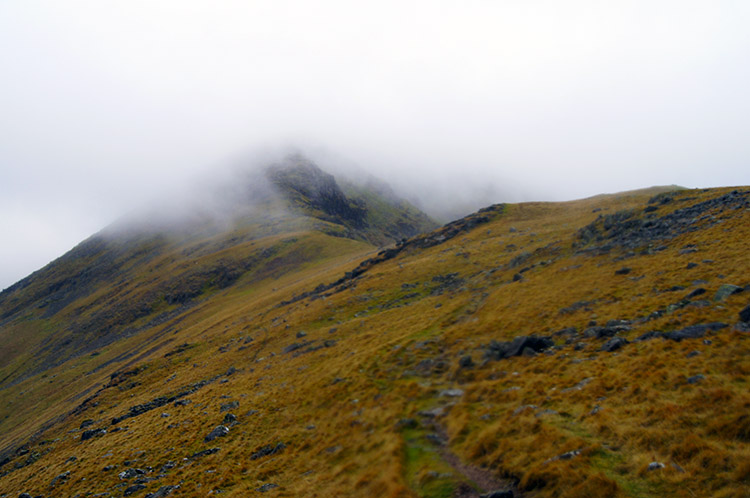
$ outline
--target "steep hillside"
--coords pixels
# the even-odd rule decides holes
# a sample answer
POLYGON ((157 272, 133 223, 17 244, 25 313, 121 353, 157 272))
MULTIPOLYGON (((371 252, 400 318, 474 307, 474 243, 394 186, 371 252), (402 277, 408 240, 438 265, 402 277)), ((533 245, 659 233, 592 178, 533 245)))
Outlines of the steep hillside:
POLYGON ((393 214, 373 206, 398 206, 381 194, 376 202, 311 170, 305 169, 270 178, 288 192, 289 205, 317 219, 321 227, 254 238, 251 223, 244 238, 231 231, 188 244, 148 238, 131 243, 160 249, 105 251, 90 240, 62 259, 58 270, 47 268, 1 296, 3 345, 0 431, 6 457, 0 469, 0 487, 7 496, 205 496, 341 496, 466 497, 495 492, 492 496, 748 496, 750 492, 750 335, 750 261, 746 241, 750 235, 750 189, 646 190, 564 203, 531 203, 492 206, 434 231, 416 235, 377 252, 369 243, 365 227, 385 227, 419 213, 393 214), (47 347, 64 352, 63 329, 83 333, 89 346, 35 371, 33 356, 47 347), (108 327, 119 331, 114 340, 99 344, 86 334, 108 327), (120 319, 123 302, 135 315, 120 319), (138 316, 145 302, 152 312, 138 316))

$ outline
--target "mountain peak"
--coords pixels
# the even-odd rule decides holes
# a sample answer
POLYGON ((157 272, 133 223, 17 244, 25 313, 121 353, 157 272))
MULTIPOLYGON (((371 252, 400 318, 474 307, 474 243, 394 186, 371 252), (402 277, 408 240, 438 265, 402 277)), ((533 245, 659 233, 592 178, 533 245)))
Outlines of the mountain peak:
POLYGON ((339 222, 359 229, 366 225, 366 208, 358 203, 348 198, 341 189, 333 175, 324 172, 315 163, 301 155, 296 154, 288 157, 284 162, 272 165, 265 171, 268 177, 276 188, 288 199, 292 206, 312 214, 317 214, 328 221, 339 222))

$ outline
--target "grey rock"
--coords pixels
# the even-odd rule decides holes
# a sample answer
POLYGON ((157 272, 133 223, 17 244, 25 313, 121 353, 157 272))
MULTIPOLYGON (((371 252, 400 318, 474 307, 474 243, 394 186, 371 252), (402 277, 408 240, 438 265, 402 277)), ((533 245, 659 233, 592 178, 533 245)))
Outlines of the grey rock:
POLYGON ((65 481, 70 478, 71 471, 67 471, 61 474, 60 474, 51 480, 50 487, 54 487, 58 482, 65 481))
POLYGON ((223 420, 223 424, 226 425, 232 425, 236 423, 237 423, 237 416, 231 413, 227 413, 224 418, 223 420))
POLYGON ((745 288, 730 284, 722 284, 719 288, 714 296, 714 301, 722 301, 731 295, 742 292, 745 288))
POLYGON ((431 409, 418 412, 419 415, 426 418, 436 418, 441 416, 445 413, 445 409, 442 407, 438 407, 431 409))
POLYGON ((143 475, 147 472, 143 469, 137 468, 129 468, 124 471, 119 473, 118 476, 121 480, 128 479, 132 478, 139 475, 143 475))
POLYGON ((712 323, 692 325, 676 331, 667 332, 662 334, 664 338, 676 341, 678 342, 684 339, 688 339, 701 338, 705 336, 706 332, 711 331, 716 331, 727 327, 727 324, 719 322, 714 322, 712 323))
POLYGON ((743 309, 739 312, 740 321, 747 323, 750 323, 750 304, 743 309))
POLYGON ((266 445, 262 447, 251 455, 251 460, 256 460, 260 458, 282 452, 287 446, 282 442, 278 442, 275 446, 271 445, 266 445))
POLYGON ((441 397, 442 396, 451 397, 458 397, 463 396, 464 392, 462 389, 447 389, 449 390, 444 390, 440 392, 441 397))
POLYGON ((637 342, 640 342, 653 339, 659 337, 663 337, 663 333, 659 331, 653 331, 653 330, 643 334, 634 340, 637 342))
POLYGON ((204 442, 209 442, 214 440, 217 438, 226 436, 229 432, 229 428, 223 425, 220 425, 215 428, 204 438, 204 442))
POLYGON ((304 331, 300 331, 296 333, 296 338, 302 338, 307 336, 307 333, 304 331))
POLYGON ((240 406, 238 401, 231 401, 231 402, 223 404, 220 407, 220 412, 224 412, 236 409, 240 406))
POLYGON ((629 327, 621 328, 623 327, 616 327, 592 326, 583 331, 583 335, 588 338, 599 338, 612 337, 620 331, 624 331, 629 330, 629 327))
POLYGON ((606 352, 612 352, 617 350, 630 342, 625 339, 621 337, 614 337, 609 340, 602 346, 600 350, 606 352))
POLYGON ((279 487, 279 485, 272 483, 267 483, 265 484, 256 489, 260 492, 265 492, 275 488, 279 487))
POLYGON ((548 337, 531 335, 529 336, 520 336, 513 339, 513 341, 505 342, 492 341, 486 347, 485 353, 488 358, 498 360, 522 355, 524 349, 529 348, 536 352, 540 352, 555 345, 552 339, 548 337))
POLYGON ((169 485, 167 486, 163 486, 159 488, 156 492, 147 494, 144 498, 163 498, 171 494, 175 490, 181 487, 178 485, 169 485))
POLYGON ((82 429, 83 429, 90 426, 94 424, 94 421, 90 419, 89 419, 82 421, 79 428, 82 429))
POLYGON ((686 297, 686 299, 691 299, 698 296, 707 293, 706 289, 702 287, 698 287, 689 293, 686 297))
POLYGON ((615 271, 615 274, 618 275, 625 275, 631 273, 632 269, 628 267, 624 267, 615 271))
POLYGON ((648 466, 648 471, 653 471, 661 469, 665 467, 664 463, 658 462, 651 462, 648 466))
POLYGON ((194 454, 189 457, 189 460, 191 460, 216 453, 220 451, 220 448, 216 447, 217 448, 213 448, 194 453, 194 454))
POLYGON ((471 357, 472 356, 467 355, 462 357, 459 361, 459 367, 462 368, 470 368, 474 366, 475 365, 471 357))
POLYGON ((693 376, 692 376, 687 379, 688 384, 695 384, 699 383, 705 379, 705 376, 701 374, 693 376))
POLYGON ((143 484, 135 484, 131 486, 127 488, 126 488, 123 494, 124 496, 128 496, 146 488, 147 487, 143 484))
POLYGON ((95 429, 84 431, 81 436, 81 441, 83 441, 96 437, 105 435, 107 433, 106 429, 101 428, 99 429, 95 429))

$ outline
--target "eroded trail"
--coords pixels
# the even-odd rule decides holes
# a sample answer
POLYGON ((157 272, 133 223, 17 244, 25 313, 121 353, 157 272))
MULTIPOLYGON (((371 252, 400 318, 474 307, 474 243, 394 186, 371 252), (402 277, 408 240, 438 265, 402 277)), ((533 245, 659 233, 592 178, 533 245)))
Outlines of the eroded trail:
MULTIPOLYGON (((491 472, 476 466, 463 462, 460 457, 451 451, 448 446, 439 446, 438 452, 441 458, 451 466, 457 473, 465 478, 466 482, 460 483, 453 494, 454 498, 474 498, 482 496, 495 496, 505 498, 518 497, 522 496, 512 480, 496 478, 491 472), (503 490, 507 493, 502 494, 503 490)), ((434 421, 431 426, 444 442, 448 440, 447 433, 443 427, 434 421)))

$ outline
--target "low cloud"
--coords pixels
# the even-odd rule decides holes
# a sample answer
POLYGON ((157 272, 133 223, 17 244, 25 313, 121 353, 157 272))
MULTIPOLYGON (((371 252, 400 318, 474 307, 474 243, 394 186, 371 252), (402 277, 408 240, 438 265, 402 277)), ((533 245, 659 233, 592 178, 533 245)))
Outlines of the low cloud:
POLYGON ((1 258, 0 288, 40 267, 98 229, 197 178, 212 177, 259 150, 302 149, 325 167, 368 172, 392 184, 395 190, 444 218, 493 202, 532 200, 562 200, 659 184, 679 184, 690 187, 746 184, 750 149, 750 65, 750 4, 726 0, 607 3, 591 1, 469 2, 451 4, 385 1, 366 6, 344 1, 213 2, 164 0, 105 3, 72 0, 65 2, 3 2, 0 6, 0 109, 0 206, 1 258))

